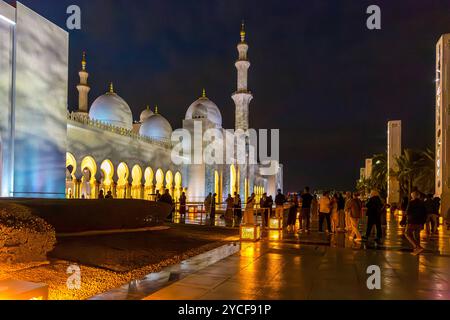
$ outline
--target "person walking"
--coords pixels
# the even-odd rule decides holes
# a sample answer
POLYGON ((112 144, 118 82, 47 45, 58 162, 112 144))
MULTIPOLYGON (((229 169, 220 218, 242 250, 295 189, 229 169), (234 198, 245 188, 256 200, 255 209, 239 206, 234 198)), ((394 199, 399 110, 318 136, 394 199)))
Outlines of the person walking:
POLYGON ((359 230, 359 219, 361 218, 362 210, 362 203, 359 199, 358 194, 355 193, 352 197, 351 194, 347 193, 347 197, 352 199, 347 201, 346 206, 346 214, 348 217, 349 223, 348 228, 350 232, 350 237, 349 235, 350 240, 359 242, 362 241, 361 234, 359 230))
POLYGON ((256 196, 253 192, 252 194, 247 200, 244 216, 243 223, 246 224, 255 224, 254 213, 254 209, 256 202, 256 196))
POLYGON ((186 211, 187 209, 186 205, 187 199, 185 193, 186 192, 182 192, 181 197, 180 195, 179 202, 180 208, 179 210, 180 214, 180 218, 185 219, 186 215, 186 211))
POLYGON ((211 198, 210 218, 210 226, 215 226, 215 222, 216 208, 216 201, 217 195, 218 194, 214 193, 211 198))
POLYGON ((226 208, 225 219, 225 223, 227 227, 232 227, 233 223, 234 200, 231 195, 232 194, 229 194, 226 200, 226 208))
POLYGON ((261 198, 260 201, 260 206, 261 218, 263 227, 267 227, 268 225, 268 221, 266 213, 267 211, 266 205, 267 199, 267 195, 268 194, 264 193, 261 198))
POLYGON ((426 232, 428 236, 434 235, 436 233, 438 220, 439 218, 439 213, 435 211, 435 205, 434 198, 432 194, 428 194, 424 202, 425 207, 427 212, 426 224, 426 232))
POLYGON ((301 196, 302 201, 302 205, 300 219, 300 229, 303 230, 308 233, 310 232, 311 215, 312 209, 312 205, 314 198, 311 194, 310 192, 310 188, 309 187, 305 187, 303 194, 301 196))
POLYGON ((352 193, 350 192, 346 192, 345 199, 345 206, 344 210, 345 220, 345 231, 347 232, 351 232, 352 230, 352 226, 350 218, 350 215, 352 202, 354 198, 352 193))
POLYGON ((169 204, 171 207, 170 213, 168 217, 167 216, 167 220, 172 220, 173 216, 174 205, 172 196, 170 194, 169 190, 167 189, 166 188, 165 192, 160 198, 158 202, 165 203, 169 204))
POLYGON ((311 204, 311 219, 314 219, 318 217, 319 211, 319 204, 316 193, 315 195, 314 193, 313 198, 311 204))
POLYGON ((345 232, 346 225, 345 224, 345 200, 342 194, 340 193, 339 192, 337 200, 338 208, 338 221, 337 230, 341 232, 345 232))
POLYGON ((162 195, 160 194, 160 190, 157 190, 156 193, 155 197, 155 201, 158 202, 161 198, 162 195))
POLYGON ((104 190, 100 190, 99 192, 98 199, 105 199, 104 190))
POLYGON ((286 197, 282 194, 282 190, 280 189, 279 188, 278 193, 275 199, 276 208, 275 213, 277 218, 283 218, 284 210, 284 205, 287 201, 286 197))
POLYGON ((424 251, 424 249, 421 245, 420 237, 420 233, 423 227, 426 222, 427 216, 427 210, 424 203, 420 198, 419 192, 415 191, 411 195, 411 200, 406 211, 407 217, 407 223, 405 235, 406 239, 410 242, 413 248, 412 255, 418 255, 424 251))
POLYGON ((272 217, 273 213, 273 209, 274 201, 272 196, 270 195, 267 199, 265 206, 268 210, 268 222, 271 217, 272 217))
POLYGON ((366 214, 368 218, 366 236, 362 239, 368 240, 372 231, 373 227, 376 226, 377 235, 376 240, 377 244, 381 242, 383 233, 382 232, 381 213, 382 215, 383 204, 378 192, 376 190, 372 191, 369 199, 366 205, 367 210, 366 214))
POLYGON ((331 217, 330 219, 331 211, 331 200, 329 196, 329 192, 324 192, 323 196, 320 198, 319 203, 319 232, 322 233, 323 231, 323 224, 326 219, 328 231, 330 233, 332 232, 331 225, 331 217))
POLYGON ((339 202, 339 198, 337 193, 335 193, 332 198, 331 201, 331 225, 332 233, 337 233, 338 229, 339 221, 339 208, 338 210, 339 202))
POLYGON ((236 221, 236 225, 240 226, 242 219, 242 204, 241 200, 240 195, 235 192, 234 203, 234 213, 236 221))
POLYGON ((298 197, 297 195, 294 195, 292 199, 290 209, 289 207, 289 212, 287 222, 287 231, 290 232, 295 232, 295 226, 297 219, 297 214, 299 206, 299 202, 298 197))
POLYGON ((212 194, 213 193, 209 193, 207 197, 205 198, 204 203, 204 209, 206 217, 210 217, 211 213, 212 194))
POLYGON ((434 232, 436 223, 436 220, 433 214, 434 210, 434 206, 433 195, 431 194, 427 194, 424 199, 423 203, 427 212, 427 219, 425 223, 425 227, 427 234, 427 236, 431 236, 434 232))
POLYGON ((440 222, 441 212, 440 214, 441 201, 440 197, 436 196, 435 196, 433 200, 434 204, 434 211, 437 215, 438 216, 437 218, 436 233, 437 235, 440 226, 440 222))

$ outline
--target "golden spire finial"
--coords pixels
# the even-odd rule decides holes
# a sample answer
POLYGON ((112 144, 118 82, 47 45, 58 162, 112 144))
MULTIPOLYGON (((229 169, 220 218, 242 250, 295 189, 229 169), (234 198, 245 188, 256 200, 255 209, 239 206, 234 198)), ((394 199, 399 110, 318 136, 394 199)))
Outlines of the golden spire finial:
POLYGON ((206 94, 206 90, 207 89, 203 88, 202 93, 202 98, 207 98, 206 94))
POLYGON ((148 104, 146 107, 147 110, 150 110, 150 106, 148 104))
POLYGON ((241 38, 241 42, 245 42, 246 33, 245 28, 245 23, 243 19, 241 26, 241 30, 240 34, 241 38))
POLYGON ((82 71, 86 71, 86 67, 87 63, 86 58, 86 53, 87 52, 83 51, 82 58, 82 71))
POLYGON ((159 113, 157 104, 155 107, 155 109, 154 113, 157 114, 159 113))
POLYGON ((112 81, 109 86, 109 93, 114 93, 114 86, 112 81))

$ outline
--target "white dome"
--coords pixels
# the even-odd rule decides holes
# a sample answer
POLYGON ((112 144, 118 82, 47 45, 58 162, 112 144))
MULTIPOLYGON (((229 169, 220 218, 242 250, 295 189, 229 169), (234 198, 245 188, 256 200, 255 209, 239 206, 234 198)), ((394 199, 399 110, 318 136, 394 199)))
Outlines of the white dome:
POLYGON ((219 109, 215 103, 210 100, 205 96, 192 103, 188 109, 185 118, 186 120, 199 119, 207 119, 215 124, 220 127, 222 127, 222 118, 221 113, 219 109))
POLYGON ((132 113, 130 108, 128 104, 122 98, 112 91, 112 87, 109 92, 97 98, 92 104, 89 112, 89 116, 91 119, 101 121, 108 124, 132 130, 133 120, 132 113))
POLYGON ((154 115, 154 112, 148 107, 143 111, 142 112, 140 116, 140 121, 141 123, 146 122, 144 121, 154 115))
POLYGON ((142 124, 139 131, 140 135, 159 140, 171 141, 172 128, 169 122, 161 115, 156 113, 152 116, 146 119, 142 124))

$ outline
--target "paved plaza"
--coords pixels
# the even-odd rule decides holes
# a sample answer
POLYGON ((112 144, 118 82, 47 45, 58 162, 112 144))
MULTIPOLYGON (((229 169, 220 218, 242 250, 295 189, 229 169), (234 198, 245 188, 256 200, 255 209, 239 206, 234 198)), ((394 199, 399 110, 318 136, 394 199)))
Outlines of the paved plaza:
POLYGON ((247 299, 275 300, 280 299, 296 300, 315 299, 450 299, 450 255, 449 236, 442 226, 439 236, 429 238, 423 233, 425 252, 419 256, 413 256, 407 243, 403 238, 403 230, 397 226, 399 218, 392 215, 388 219, 388 225, 386 229, 386 239, 380 247, 372 242, 357 244, 345 238, 344 234, 329 236, 325 234, 319 234, 315 231, 308 235, 282 235, 276 232, 267 233, 263 241, 256 243, 243 243, 240 252, 190 275, 157 291, 146 298, 150 300, 194 300, 198 299, 213 300, 228 299, 232 300, 247 299), (381 270, 381 290, 368 290, 367 280, 370 276, 367 272, 367 268, 372 265, 379 266, 381 270))

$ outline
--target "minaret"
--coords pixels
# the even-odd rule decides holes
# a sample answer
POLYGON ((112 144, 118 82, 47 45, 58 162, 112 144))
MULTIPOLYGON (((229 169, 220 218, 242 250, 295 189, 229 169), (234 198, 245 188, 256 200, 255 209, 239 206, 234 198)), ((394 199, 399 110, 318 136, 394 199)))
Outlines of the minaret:
POLYGON ((88 94, 90 90, 90 88, 88 84, 88 78, 89 74, 86 70, 87 61, 86 63, 86 54, 87 53, 83 52, 82 61, 81 66, 82 64, 82 69, 79 73, 80 81, 79 85, 77 87, 79 94, 79 99, 78 112, 81 113, 88 113, 88 94))
POLYGON ((235 115, 235 129, 238 130, 238 129, 247 130, 249 129, 249 105, 253 98, 252 94, 248 89, 248 70, 250 67, 250 63, 247 58, 248 46, 245 39, 246 35, 244 24, 242 22, 242 27, 240 35, 241 37, 241 41, 237 47, 239 54, 239 58, 235 65, 237 69, 238 76, 237 87, 237 91, 232 95, 232 99, 234 100, 236 108, 235 115))

